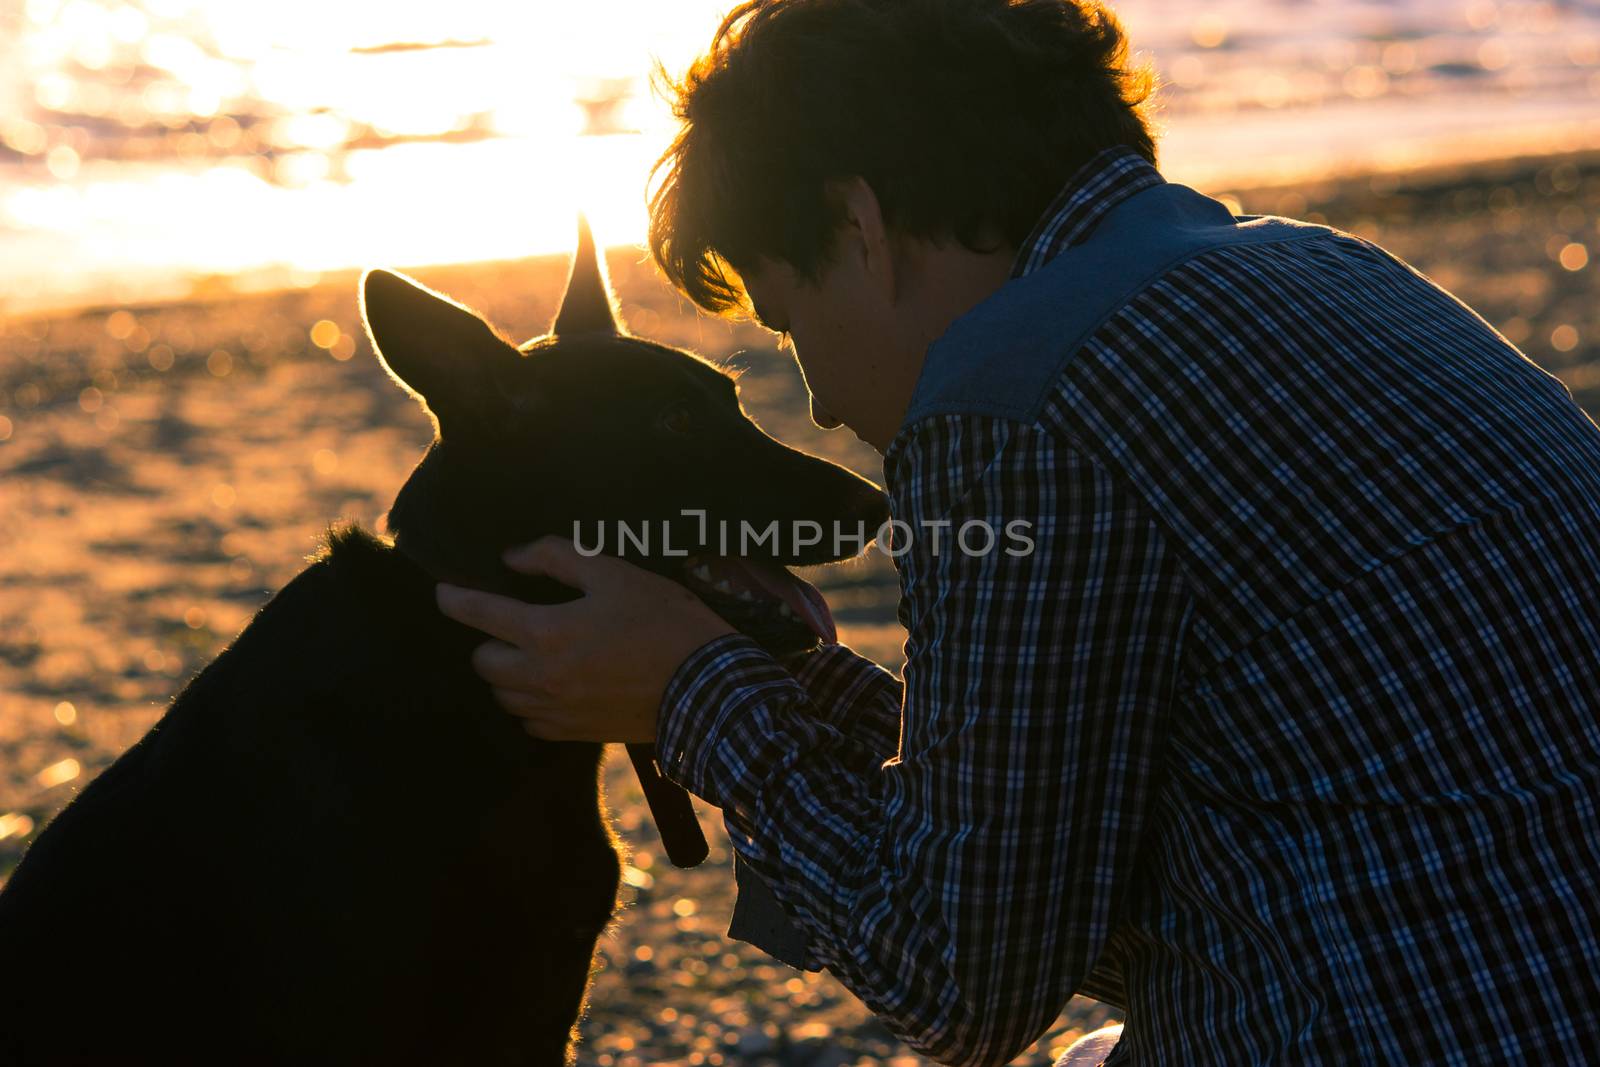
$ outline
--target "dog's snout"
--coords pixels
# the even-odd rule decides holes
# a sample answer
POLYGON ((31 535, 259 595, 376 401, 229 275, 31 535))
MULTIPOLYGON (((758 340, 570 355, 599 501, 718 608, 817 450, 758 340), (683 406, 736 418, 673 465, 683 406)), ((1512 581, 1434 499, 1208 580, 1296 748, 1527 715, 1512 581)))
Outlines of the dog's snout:
POLYGON ((885 493, 876 487, 866 483, 862 488, 852 508, 852 518, 866 522, 869 526, 877 527, 888 521, 890 515, 888 499, 885 493))

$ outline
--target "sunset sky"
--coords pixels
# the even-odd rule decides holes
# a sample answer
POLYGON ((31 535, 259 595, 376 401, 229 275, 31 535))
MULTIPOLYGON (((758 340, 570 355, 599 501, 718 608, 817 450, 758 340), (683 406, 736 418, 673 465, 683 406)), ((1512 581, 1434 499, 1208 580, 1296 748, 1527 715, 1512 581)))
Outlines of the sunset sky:
MULTIPOLYGON (((569 248, 577 210, 588 212, 602 242, 635 245, 643 239, 646 173, 669 139, 673 119, 648 84, 656 59, 676 74, 709 42, 726 0, 588 0, 579 4, 460 0, 430 5, 318 0, 0 0, 0 289, 11 306, 68 301, 92 292, 131 296, 161 284, 178 293, 194 276, 255 274, 278 284, 329 269, 514 257, 569 248)), ((1117 5, 1137 48, 1161 72, 1165 170, 1213 193, 1244 183, 1339 169, 1398 166, 1600 140, 1600 3, 1478 0, 1127 0, 1117 5)))

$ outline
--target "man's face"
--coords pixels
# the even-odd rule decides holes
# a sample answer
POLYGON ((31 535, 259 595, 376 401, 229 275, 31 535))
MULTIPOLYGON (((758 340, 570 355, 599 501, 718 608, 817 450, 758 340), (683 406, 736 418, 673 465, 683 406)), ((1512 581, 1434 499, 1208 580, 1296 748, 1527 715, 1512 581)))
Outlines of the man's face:
POLYGON ((768 328, 788 336, 809 392, 813 422, 827 430, 845 424, 860 438, 882 452, 897 431, 909 396, 901 396, 907 361, 914 358, 920 363, 920 353, 902 351, 906 346, 898 330, 893 305, 865 273, 858 258, 845 251, 826 267, 815 282, 804 280, 787 264, 769 259, 741 275, 759 320, 768 328))

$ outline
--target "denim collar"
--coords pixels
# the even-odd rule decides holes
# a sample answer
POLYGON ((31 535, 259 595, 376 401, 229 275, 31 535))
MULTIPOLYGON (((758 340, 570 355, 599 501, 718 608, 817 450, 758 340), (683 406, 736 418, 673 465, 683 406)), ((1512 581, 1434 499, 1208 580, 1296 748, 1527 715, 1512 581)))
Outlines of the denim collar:
POLYGON ((1106 214, 1129 197, 1148 188, 1165 183, 1165 179, 1141 154, 1126 146, 1113 146, 1098 153, 1075 173, 1042 216, 1032 232, 1020 247, 1011 272, 1011 278, 1020 278, 1043 266, 1062 251, 1083 241, 1106 214))

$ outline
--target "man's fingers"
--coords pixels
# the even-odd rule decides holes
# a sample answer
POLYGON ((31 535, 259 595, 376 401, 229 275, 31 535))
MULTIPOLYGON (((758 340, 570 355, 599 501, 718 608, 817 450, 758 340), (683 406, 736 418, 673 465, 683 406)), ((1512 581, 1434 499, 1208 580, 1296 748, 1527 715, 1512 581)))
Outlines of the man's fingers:
POLYGON ((529 698, 526 693, 497 689, 493 689, 493 695, 502 708, 518 718, 523 729, 529 736, 540 740, 559 741, 574 739, 570 735, 570 718, 538 700, 529 698))
POLYGON ((502 557, 507 566, 523 574, 545 576, 586 593, 590 591, 597 576, 601 574, 609 561, 605 557, 581 555, 571 540, 551 535, 522 546, 507 550, 502 557))
POLYGON ((567 740, 549 724, 532 718, 525 718, 520 722, 524 730, 529 736, 538 740, 553 741, 567 740))
POLYGON ((534 679, 531 675, 529 658, 516 646, 496 639, 479 645, 472 654, 472 664, 476 673, 491 685, 502 689, 527 693, 535 692, 534 679))
POLYGON ((548 609, 496 594, 439 583, 436 588, 436 601, 441 613, 456 621, 472 627, 508 643, 521 646, 527 645, 534 634, 538 633, 544 620, 543 613, 548 609))
POLYGON ((521 690, 491 687, 492 694, 497 704, 506 712, 529 721, 534 721, 550 717, 552 710, 546 701, 521 690))

